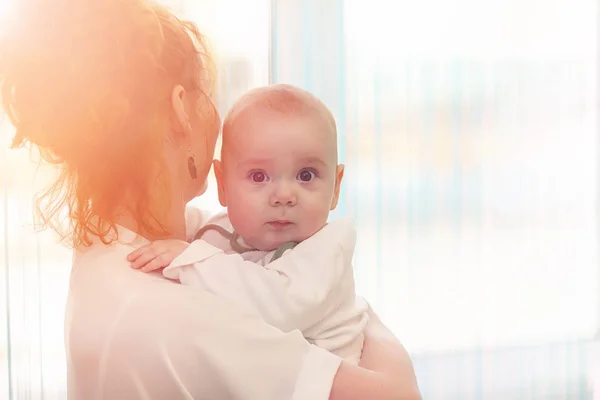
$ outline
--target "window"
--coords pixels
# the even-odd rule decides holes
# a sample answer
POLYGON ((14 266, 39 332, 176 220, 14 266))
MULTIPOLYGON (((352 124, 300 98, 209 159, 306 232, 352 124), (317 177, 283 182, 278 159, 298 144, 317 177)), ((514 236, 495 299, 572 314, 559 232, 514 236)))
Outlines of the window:
POLYGON ((598 326, 598 300, 597 167, 597 82, 596 4, 592 1, 571 2, 560 0, 541 3, 533 1, 444 1, 398 2, 349 0, 345 2, 346 84, 347 102, 342 125, 345 130, 348 173, 346 180, 347 212, 357 216, 360 234, 356 262, 358 286, 413 351, 552 342, 592 337, 598 326))

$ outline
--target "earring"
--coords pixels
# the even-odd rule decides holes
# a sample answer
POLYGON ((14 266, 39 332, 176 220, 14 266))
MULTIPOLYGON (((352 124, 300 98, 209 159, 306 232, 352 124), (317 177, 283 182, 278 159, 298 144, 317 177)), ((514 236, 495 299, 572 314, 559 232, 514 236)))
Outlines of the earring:
POLYGON ((194 156, 192 152, 190 147, 188 150, 189 154, 188 159, 188 168, 190 176, 193 180, 197 179, 197 168, 196 168, 194 156))

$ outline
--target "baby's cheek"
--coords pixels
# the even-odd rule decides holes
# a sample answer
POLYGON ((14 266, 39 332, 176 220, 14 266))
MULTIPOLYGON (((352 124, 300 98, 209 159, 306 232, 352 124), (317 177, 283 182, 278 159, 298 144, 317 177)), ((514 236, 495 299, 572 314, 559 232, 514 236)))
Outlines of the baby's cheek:
POLYGON ((236 205, 228 208, 229 216, 230 220, 236 231, 244 230, 247 220, 247 211, 241 205, 236 205))
POLYGON ((307 220, 304 228, 305 232, 304 233, 307 237, 311 236, 322 228, 327 222, 329 212, 325 209, 319 208, 321 209, 315 209, 307 220))
POLYGON ((253 236, 256 234, 258 214, 248 202, 236 204, 229 208, 229 217, 232 224, 237 233, 246 238, 253 236))

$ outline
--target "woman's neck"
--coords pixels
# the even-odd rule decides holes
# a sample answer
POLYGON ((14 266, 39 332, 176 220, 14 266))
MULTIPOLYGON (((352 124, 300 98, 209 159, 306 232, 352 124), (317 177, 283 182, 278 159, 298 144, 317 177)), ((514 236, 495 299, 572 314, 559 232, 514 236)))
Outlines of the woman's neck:
MULTIPOLYGON (((166 213, 159 220, 161 227, 169 233, 168 239, 173 239, 186 240, 185 205, 184 201, 176 201, 173 199, 171 209, 166 213)), ((131 212, 124 211, 115 217, 115 223, 151 241, 162 239, 165 239, 164 235, 161 235, 157 232, 149 231, 140 224, 131 212)))
POLYGON ((116 217, 115 223, 150 241, 165 239, 173 239, 186 240, 185 223, 179 224, 173 224, 163 225, 163 227, 169 234, 168 238, 155 232, 149 231, 140 226, 134 218, 130 215, 124 215, 126 214, 116 217))
POLYGON ((125 207, 122 208, 123 212, 118 214, 115 222, 127 229, 151 241, 162 239, 173 239, 186 240, 185 208, 187 204, 184 193, 184 189, 180 184, 183 180, 180 176, 184 173, 182 171, 178 174, 172 174, 168 179, 171 185, 167 185, 170 196, 166 196, 157 188, 163 188, 157 176, 157 184, 155 189, 149 191, 147 201, 150 209, 158 213, 151 216, 139 216, 129 211, 135 210, 137 205, 137 198, 130 197, 125 199, 125 207), (160 229, 150 231, 143 225, 150 225, 160 229), (146 224, 140 224, 139 219, 145 217, 149 219, 146 224), (165 230, 169 233, 168 238, 160 234, 160 230, 165 230), (168 208, 164 207, 168 204, 168 208))

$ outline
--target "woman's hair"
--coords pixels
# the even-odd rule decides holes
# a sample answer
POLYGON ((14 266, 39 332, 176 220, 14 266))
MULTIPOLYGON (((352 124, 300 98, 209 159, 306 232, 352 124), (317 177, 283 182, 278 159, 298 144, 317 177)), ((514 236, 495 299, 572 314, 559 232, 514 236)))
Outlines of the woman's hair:
POLYGON ((94 235, 107 244, 116 239, 116 217, 124 205, 135 207, 127 210, 144 231, 160 236, 169 235, 161 220, 169 204, 169 183, 164 173, 157 179, 157 173, 165 168, 162 151, 171 123, 171 94, 175 85, 180 84, 188 90, 197 92, 200 99, 209 95, 206 83, 197 81, 200 76, 213 76, 208 69, 208 57, 204 38, 191 23, 181 21, 161 5, 149 0, 20 0, 0 38, 0 98, 5 111, 16 128, 13 146, 32 145, 38 148, 44 160, 60 167, 60 175, 47 191, 37 196, 37 215, 44 227, 49 226, 75 246, 89 245, 94 235), (64 209, 68 212, 66 225, 60 220, 64 209))

